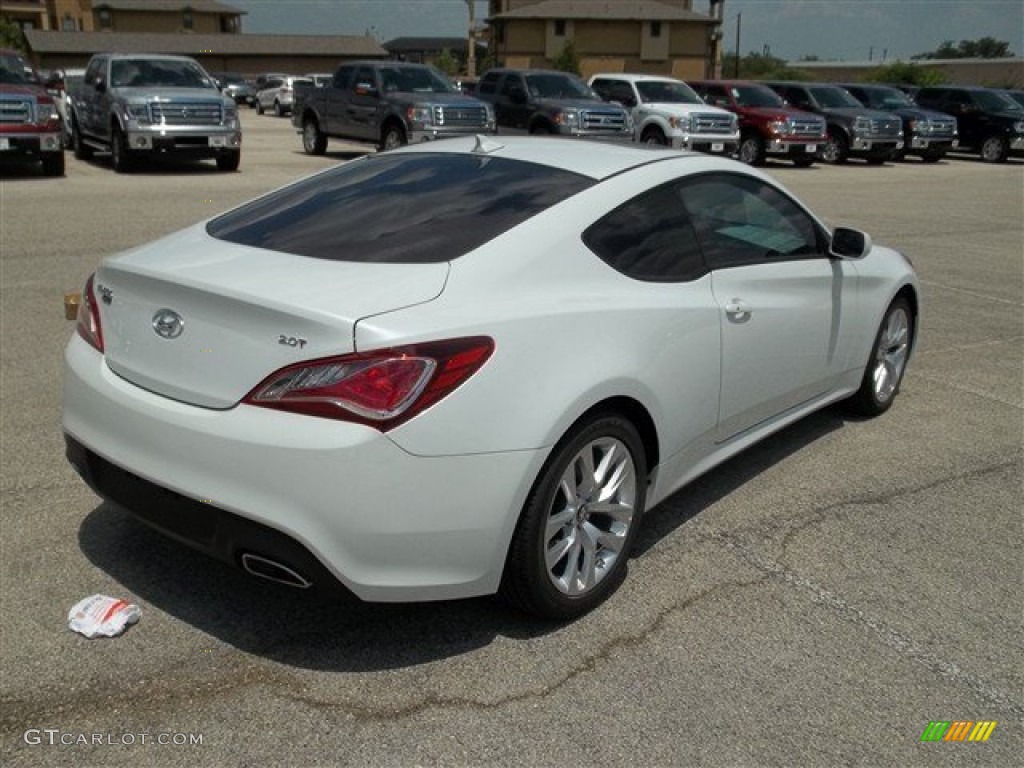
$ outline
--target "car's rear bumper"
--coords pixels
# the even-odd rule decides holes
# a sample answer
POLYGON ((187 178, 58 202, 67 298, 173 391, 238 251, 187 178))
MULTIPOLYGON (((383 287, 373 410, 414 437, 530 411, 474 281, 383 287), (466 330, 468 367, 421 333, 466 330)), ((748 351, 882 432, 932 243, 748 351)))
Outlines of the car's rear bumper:
POLYGON ((69 457, 101 495, 126 506, 157 527, 210 554, 237 563, 246 550, 266 558, 288 557, 294 570, 315 581, 327 572, 361 599, 377 601, 435 600, 490 594, 497 589, 514 525, 541 457, 535 450, 427 458, 409 454, 380 432, 365 426, 241 405, 227 410, 204 409, 164 398, 121 379, 108 368, 102 356, 75 335, 65 350, 63 429, 68 437, 69 457))

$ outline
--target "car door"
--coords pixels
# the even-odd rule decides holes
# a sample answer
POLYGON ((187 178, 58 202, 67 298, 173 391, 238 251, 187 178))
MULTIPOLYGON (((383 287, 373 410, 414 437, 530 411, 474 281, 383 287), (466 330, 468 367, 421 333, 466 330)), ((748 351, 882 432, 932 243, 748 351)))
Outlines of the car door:
POLYGON ((829 391, 849 365, 849 342, 845 337, 844 314, 849 316, 857 299, 856 268, 851 262, 829 259, 827 252, 828 235, 800 205, 768 183, 739 174, 715 173, 695 177, 681 191, 711 273, 713 294, 720 310, 722 359, 717 441, 725 441, 829 391))
MULTIPOLYGON (((375 68, 368 66, 359 66, 349 86, 345 113, 346 117, 345 134, 357 138, 367 140, 378 140, 379 136, 379 128, 377 121, 382 89, 385 85, 379 82, 375 68)), ((395 78, 389 72, 385 71, 382 79, 395 78)), ((397 80, 393 90, 398 90, 397 80)), ((390 81, 386 87, 391 87, 390 81)))
POLYGON ((507 73, 499 88, 496 106, 496 118, 499 125, 526 130, 531 112, 528 93, 523 76, 518 73, 507 73))
POLYGON ((88 67, 81 90, 81 95, 76 106, 76 119, 80 121, 80 129, 84 132, 91 135, 98 135, 101 128, 97 115, 101 112, 101 103, 105 103, 103 90, 108 83, 107 70, 108 59, 104 58, 96 58, 91 61, 88 67))
POLYGON ((310 94, 309 99, 324 99, 325 107, 326 124, 325 129, 328 133, 346 135, 350 128, 347 124, 347 117, 349 90, 356 67, 352 66, 341 66, 330 82, 326 85, 322 94, 310 94))

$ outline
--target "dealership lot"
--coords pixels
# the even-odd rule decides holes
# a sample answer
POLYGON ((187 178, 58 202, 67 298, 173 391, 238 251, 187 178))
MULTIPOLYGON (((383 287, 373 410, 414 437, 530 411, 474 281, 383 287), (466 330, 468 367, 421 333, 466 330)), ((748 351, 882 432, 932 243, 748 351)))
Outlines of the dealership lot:
POLYGON ((44 179, 32 171, 0 175, 0 290, 2 294, 2 577, 3 614, 2 752, 5 765, 81 764, 234 765, 291 764, 395 765, 712 764, 1013 764, 1024 743, 1024 661, 1021 650, 1021 455, 1024 342, 1024 163, 991 166, 974 160, 800 169, 781 163, 767 168, 830 223, 860 227, 911 256, 924 285, 922 342, 893 410, 874 421, 855 421, 836 408, 807 419, 707 475, 648 514, 628 581, 604 607, 570 626, 534 623, 489 600, 410 606, 339 604, 254 581, 160 537, 92 494, 65 463, 60 428, 61 353, 73 326, 62 319, 62 292, 79 289, 100 257, 163 235, 293 179, 366 151, 331 143, 326 157, 306 157, 288 121, 246 113, 241 173, 219 174, 211 164, 148 168, 128 176, 114 175, 105 159, 83 164, 69 156, 66 179, 44 179), (95 591, 129 599, 143 607, 141 623, 116 640, 87 642, 64 627, 68 607, 95 591), (997 721, 986 743, 920 743, 923 730, 933 721, 997 721))

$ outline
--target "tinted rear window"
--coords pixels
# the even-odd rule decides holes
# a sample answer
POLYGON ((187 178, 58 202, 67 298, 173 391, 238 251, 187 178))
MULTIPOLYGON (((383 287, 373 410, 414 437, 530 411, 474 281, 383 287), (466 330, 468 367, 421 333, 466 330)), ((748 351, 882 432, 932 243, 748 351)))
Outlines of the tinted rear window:
POLYGON ((448 261, 465 254, 538 213, 595 183, 591 178, 537 164, 485 156, 446 154, 384 154, 355 161, 270 194, 208 223, 207 230, 211 236, 231 242, 322 259, 359 262, 428 263, 448 261))

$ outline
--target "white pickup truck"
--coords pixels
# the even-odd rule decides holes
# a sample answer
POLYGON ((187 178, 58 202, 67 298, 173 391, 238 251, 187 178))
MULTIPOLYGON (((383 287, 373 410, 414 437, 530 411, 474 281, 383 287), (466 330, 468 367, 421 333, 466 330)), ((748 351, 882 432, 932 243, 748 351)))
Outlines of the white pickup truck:
POLYGON ((740 135, 737 117, 732 113, 717 107, 707 105, 686 83, 672 78, 638 74, 606 73, 590 77, 589 85, 606 101, 616 102, 631 110, 636 141, 714 154, 731 155, 737 150, 740 135))

